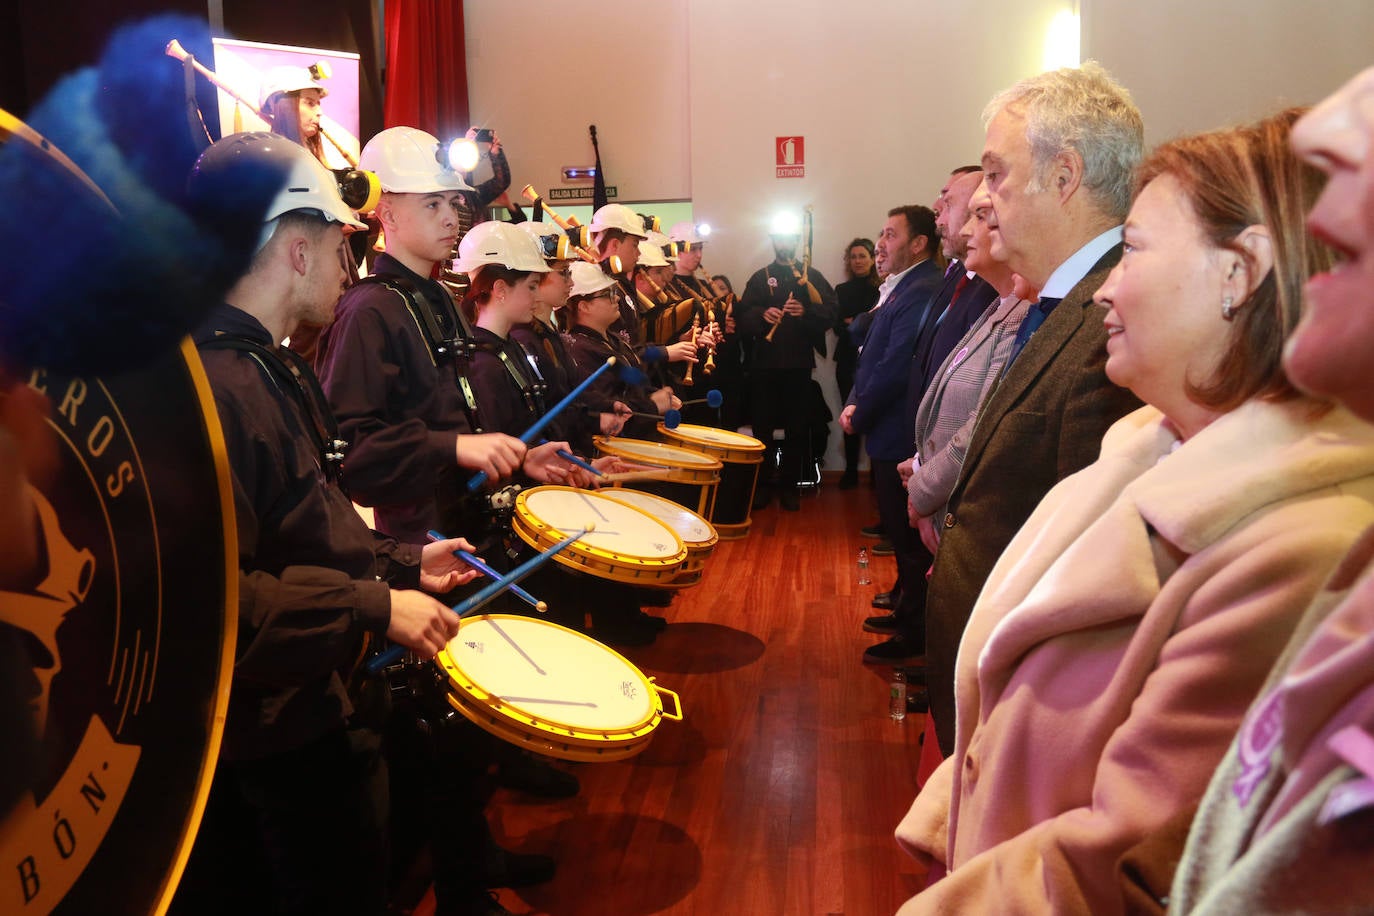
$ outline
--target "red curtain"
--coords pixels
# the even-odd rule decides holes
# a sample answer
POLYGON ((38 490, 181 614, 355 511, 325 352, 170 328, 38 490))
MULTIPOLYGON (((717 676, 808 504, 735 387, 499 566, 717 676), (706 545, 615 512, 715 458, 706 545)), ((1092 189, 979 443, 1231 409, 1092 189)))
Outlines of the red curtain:
POLYGON ((385 127, 406 126, 420 128, 444 140, 467 131, 469 117, 463 8, 462 0, 385 0, 385 27, 387 59, 384 117, 385 127))

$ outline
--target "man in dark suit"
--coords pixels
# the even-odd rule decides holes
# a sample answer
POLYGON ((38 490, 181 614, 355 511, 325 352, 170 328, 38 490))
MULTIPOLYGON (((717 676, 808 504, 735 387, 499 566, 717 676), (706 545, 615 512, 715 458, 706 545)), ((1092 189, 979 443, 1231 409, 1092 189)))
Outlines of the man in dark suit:
POLYGON ((927 606, 928 679, 931 710, 941 751, 948 755, 954 747, 954 664, 963 630, 985 580, 1008 543, 1044 495, 1057 481, 1095 461, 1105 429, 1140 402, 1106 378, 1104 312, 1091 298, 1121 254, 1121 225, 1130 203, 1131 173, 1142 153, 1144 125, 1129 95, 1100 66, 1090 63, 1081 68, 1054 71, 1024 80, 995 97, 986 109, 987 127, 982 163, 992 202, 991 251, 1042 293, 1022 324, 1009 365, 984 405, 942 524, 927 606))
POLYGON ((937 205, 937 226, 941 235, 941 249, 953 269, 946 272, 946 285, 932 308, 918 341, 913 370, 913 386, 908 392, 915 402, 908 405, 913 424, 917 408, 936 371, 948 355, 997 296, 995 288, 965 268, 967 241, 960 232, 969 218, 969 202, 983 180, 982 167, 964 167, 953 172, 937 205))
POLYGON ((924 624, 920 614, 924 606, 925 567, 920 565, 919 541, 905 514, 905 494, 896 465, 911 455, 915 428, 904 419, 911 360, 917 334, 943 275, 934 255, 938 237, 935 212, 923 206, 909 205, 892 209, 876 245, 877 256, 889 271, 864 344, 860 352, 855 380, 839 422, 846 433, 866 436, 866 448, 872 464, 881 526, 893 547, 898 569, 894 615, 898 635, 883 645, 884 653, 865 652, 864 662, 878 664, 911 664, 923 654, 924 624))

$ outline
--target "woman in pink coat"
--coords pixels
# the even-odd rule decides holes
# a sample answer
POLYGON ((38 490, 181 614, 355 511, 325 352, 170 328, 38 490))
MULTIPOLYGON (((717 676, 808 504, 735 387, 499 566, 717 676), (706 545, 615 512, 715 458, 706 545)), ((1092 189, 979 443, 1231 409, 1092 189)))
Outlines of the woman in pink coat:
POLYGON ((957 747, 923 789, 897 832, 912 854, 949 873, 903 907, 901 913, 1080 913, 1098 916, 1122 912, 1115 865, 1121 854, 1178 812, 1196 804, 1251 702, 1308 603, 1361 530, 1374 521, 1374 429, 1343 410, 1300 395, 1280 366, 1283 342, 1298 320, 1303 281, 1330 261, 1324 250, 1304 234, 1302 220, 1320 186, 1320 175, 1294 158, 1286 142, 1297 113, 1287 112, 1249 127, 1182 139, 1160 146, 1140 168, 1121 261, 1096 297, 1108 310, 1108 375, 1148 404, 1111 427, 1097 462, 1053 488, 1009 546, 984 587, 964 635, 956 665, 957 747))

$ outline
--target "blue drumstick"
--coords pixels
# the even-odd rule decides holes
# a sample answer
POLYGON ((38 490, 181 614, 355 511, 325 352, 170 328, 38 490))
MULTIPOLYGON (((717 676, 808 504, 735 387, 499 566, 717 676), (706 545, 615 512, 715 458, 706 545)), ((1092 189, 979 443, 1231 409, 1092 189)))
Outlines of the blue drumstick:
POLYGON ((596 476, 602 476, 602 472, 577 456, 563 449, 559 449, 556 453, 558 456, 591 473, 596 476))
MULTIPOLYGON (((562 400, 529 427, 519 438, 527 446, 535 439, 548 423, 567 407, 603 373, 617 362, 615 357, 608 357, 603 365, 599 367, 577 386, 562 400)), ((468 481, 468 492, 476 492, 488 479, 485 472, 479 472, 468 481)))
MULTIPOLYGON (((510 573, 493 581, 451 609, 461 618, 474 613, 511 585, 523 579, 581 537, 595 529, 590 522, 584 530, 571 534, 544 552, 537 555, 519 566, 510 573)), ((405 646, 395 645, 367 662, 368 673, 375 674, 399 660, 408 651, 405 646)))
MULTIPOLYGON (((490 578, 495 579, 499 578, 501 574, 496 570, 486 564, 482 560, 466 550, 454 549, 453 554, 470 566, 490 578)), ((547 603, 537 599, 518 585, 511 585, 510 590, 512 594, 529 604, 542 613, 547 611, 547 603)), ((431 539, 435 541, 447 540, 441 533, 432 530, 427 533, 431 539)))

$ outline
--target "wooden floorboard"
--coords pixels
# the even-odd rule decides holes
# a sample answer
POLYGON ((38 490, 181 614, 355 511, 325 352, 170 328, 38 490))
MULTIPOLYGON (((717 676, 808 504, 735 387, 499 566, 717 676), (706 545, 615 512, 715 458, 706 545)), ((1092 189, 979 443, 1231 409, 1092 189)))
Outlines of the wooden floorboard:
POLYGON ((699 585, 683 592, 665 612, 672 625, 652 647, 623 650, 642 670, 681 695, 686 721, 664 722, 643 754, 623 762, 571 765, 583 786, 580 796, 562 803, 536 803, 499 792, 489 809, 494 831, 504 845, 521 851, 551 854, 560 864, 555 880, 538 888, 500 892, 503 905, 520 914, 645 916, 649 914, 783 916, 890 914, 922 884, 919 868, 896 847, 891 833, 914 794, 922 715, 895 724, 887 715, 887 670, 867 670, 859 660, 863 649, 877 640, 859 628, 874 592, 888 587, 895 572, 890 558, 873 560, 874 586, 856 585, 855 556, 865 541, 858 530, 874 518, 871 489, 840 492, 833 480, 802 499, 802 512, 784 513, 776 505, 756 514, 749 538, 720 543, 699 585))

